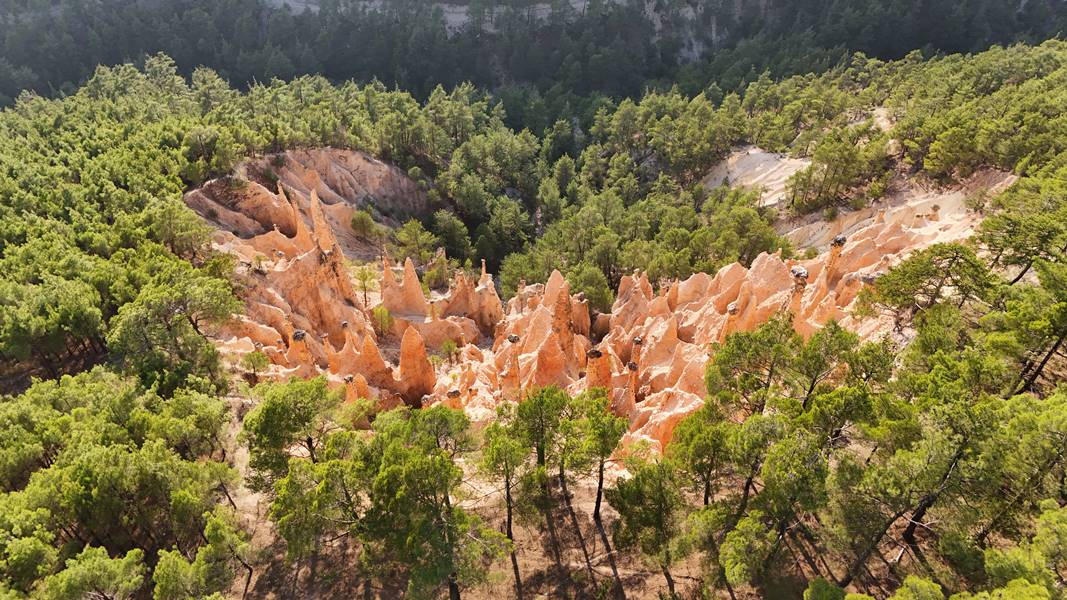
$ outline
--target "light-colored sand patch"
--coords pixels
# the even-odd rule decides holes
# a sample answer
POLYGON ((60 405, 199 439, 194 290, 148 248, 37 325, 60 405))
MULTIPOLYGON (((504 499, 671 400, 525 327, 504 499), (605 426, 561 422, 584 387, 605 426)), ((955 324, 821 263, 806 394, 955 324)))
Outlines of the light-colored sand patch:
POLYGON ((872 113, 872 117, 876 126, 883 132, 887 132, 891 129, 893 125, 888 108, 884 107, 877 107, 872 113))
POLYGON ((848 236, 877 222, 900 226, 923 241, 923 246, 936 243, 957 241, 971 237, 982 219, 966 207, 965 200, 970 193, 980 190, 987 190, 991 193, 999 193, 1014 183, 1017 177, 1009 173, 987 169, 975 175, 958 187, 951 189, 926 189, 911 180, 896 180, 886 198, 864 209, 843 213, 832 222, 827 222, 815 215, 781 222, 777 229, 799 248, 814 247, 824 252, 836 235, 848 236))
POLYGON ((767 152, 756 146, 747 146, 733 151, 728 157, 713 168, 704 178, 702 182, 706 188, 711 189, 724 185, 761 190, 760 206, 775 206, 785 197, 788 179, 794 174, 810 165, 811 160, 792 158, 782 154, 767 152))

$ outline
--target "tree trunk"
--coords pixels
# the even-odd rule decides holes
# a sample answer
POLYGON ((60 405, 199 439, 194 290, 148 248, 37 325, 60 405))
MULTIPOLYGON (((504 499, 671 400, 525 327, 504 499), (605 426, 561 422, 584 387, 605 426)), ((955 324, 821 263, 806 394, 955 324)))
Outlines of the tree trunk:
POLYGON ((939 498, 948 480, 963 454, 967 441, 966 436, 957 448, 947 468, 940 478, 935 490, 925 495, 913 511, 902 537, 909 546, 916 547, 916 542, 914 536, 915 530, 927 512, 939 498))
POLYGON ((233 558, 237 560, 242 566, 246 572, 242 595, 242 599, 247 597, 254 571, 253 567, 242 557, 237 553, 235 548, 229 545, 229 549, 233 558))
POLYGON ((979 546, 984 547, 986 538, 993 532, 1008 515, 1013 507, 1017 505, 1026 495, 1034 490, 1041 484, 1046 473, 1052 470, 1063 459, 1067 449, 1061 448, 1056 454, 1048 458, 1036 471, 1030 479, 1027 485, 1017 492, 994 516, 987 525, 983 527, 974 539, 979 546))
POLYGON ((740 519, 743 515, 747 507, 754 481, 754 478, 758 470, 758 467, 754 466, 744 484, 742 498, 734 519, 735 522, 740 519))
POLYGON ((591 563, 591 559, 581 531, 579 521, 571 503, 565 477, 564 466, 564 462, 561 460, 559 477, 561 488, 561 493, 566 507, 570 516, 575 535, 577 536, 582 553, 586 564, 590 583, 595 582, 595 575, 591 563))
POLYGON ((767 378, 763 386, 764 390, 769 390, 772 384, 775 373, 776 367, 776 360, 772 360, 772 361, 768 369, 767 378))
MULTIPOLYGON (((453 568, 456 563, 455 550, 455 543, 450 533, 451 529, 447 522, 438 524, 444 528, 444 533, 445 543, 448 545, 450 554, 450 562, 453 568)), ((460 592, 457 578, 457 574, 454 570, 448 574, 447 580, 450 600, 460 600, 460 592)), ((445 508, 445 512, 451 520, 452 510, 449 490, 444 495, 443 500, 443 504, 445 508)))
POLYGON ((1059 349, 1067 337, 1067 333, 1063 333, 1057 340, 1050 350, 1044 357, 1023 384, 1023 385, 1016 390, 1017 394, 1031 389, 1043 371, 1047 364, 1059 349))
POLYGON ((513 501, 511 493, 511 476, 505 476, 505 492, 506 514, 506 534, 509 540, 513 540, 513 501))
POLYGON ((891 526, 902 516, 906 513, 906 510, 901 510, 890 517, 883 525, 878 533, 864 550, 856 558, 849 566, 843 577, 837 582, 839 587, 843 588, 848 586, 863 567, 870 556, 874 551, 891 526))
POLYGON ((195 332, 199 335, 204 336, 200 329, 196 320, 191 317, 192 316, 187 315, 186 318, 188 322, 195 332))
POLYGON ((593 514, 594 521, 601 522, 601 507, 603 486, 605 466, 604 460, 600 460, 598 470, 598 478, 597 489, 593 514))
POLYGON ((835 165, 832 171, 828 166, 823 175, 824 175, 819 187, 820 188, 816 195, 815 200, 820 202, 824 200, 831 184, 836 179, 838 170, 835 165))
POLYGON ((514 546, 513 521, 513 501, 511 491, 511 476, 506 474, 505 480, 506 525, 505 528, 506 537, 512 542, 512 547, 510 553, 510 558, 512 565, 516 591, 516 598, 520 600, 523 596, 521 578, 517 557, 514 546))
POLYGON ((1033 260, 1029 260, 1024 266, 1020 272, 1010 283, 1011 286, 1019 282, 1031 269, 1033 264, 1033 260))
MULTIPOLYGON (((935 503, 948 479, 963 453, 966 445, 966 438, 958 447, 948 467, 941 477, 936 490, 923 497, 913 511, 908 527, 905 531, 903 537, 910 545, 914 546, 914 532, 918 522, 922 519, 929 508, 935 503)), ((845 575, 838 583, 840 587, 846 587, 864 565, 890 527, 902 516, 909 511, 905 509, 897 512, 886 522, 879 533, 866 548, 849 567, 845 575)))
POLYGON ((717 542, 719 545, 724 541, 726 536, 737 524, 746 511, 753 485, 755 476, 758 472, 760 463, 756 462, 752 467, 749 475, 744 484, 742 497, 737 510, 719 535, 717 542))
MULTIPOLYGON (((780 519, 776 528, 778 534, 774 543, 764 559, 763 564, 764 572, 768 569, 781 547, 785 540, 789 524, 787 518, 780 519)), ((791 498, 789 504, 792 505, 795 500, 791 498)))
MULTIPOLYGON (((723 584, 732 600, 737 600, 732 586, 727 579, 725 575, 725 571, 720 570, 718 577, 718 581, 723 584)), ((719 555, 719 544, 717 544, 713 536, 709 536, 708 540, 713 556, 718 557, 719 555)))
POLYGON ((929 509, 936 501, 939 494, 932 494, 924 497, 910 517, 908 525, 901 536, 907 544, 912 547, 918 546, 915 537, 915 531, 929 509))
POLYGON ((673 599, 676 598, 675 584, 668 565, 669 557, 669 552, 667 558, 661 566, 662 572, 665 578, 668 588, 669 597, 673 599))
POLYGON ((999 269, 1000 261, 1005 251, 1002 247, 993 257, 990 264, 990 269, 993 270, 999 269))
POLYGON ((816 387, 818 383, 819 379, 818 377, 813 377, 807 390, 804 397, 802 404, 802 409, 805 413, 808 410, 812 396, 816 387))

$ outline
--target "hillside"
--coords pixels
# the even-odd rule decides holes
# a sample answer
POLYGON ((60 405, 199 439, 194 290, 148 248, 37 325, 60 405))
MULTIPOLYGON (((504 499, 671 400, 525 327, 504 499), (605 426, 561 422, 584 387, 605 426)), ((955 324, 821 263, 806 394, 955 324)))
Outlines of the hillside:
POLYGON ((161 51, 172 57, 185 77, 202 65, 213 69, 235 87, 317 73, 337 82, 379 80, 425 99, 438 84, 449 88, 467 81, 495 92, 508 111, 509 125, 540 133, 559 119, 577 118, 589 125, 602 97, 639 97, 649 86, 665 90, 678 83, 691 96, 703 90, 734 91, 766 71, 777 77, 827 70, 856 51, 884 60, 901 58, 909 52, 967 52, 1015 42, 1037 43, 1065 33, 1067 10, 1060 0, 933 2, 917 0, 804 0, 741 0, 733 2, 598 0, 545 3, 480 0, 468 2, 430 2, 406 0, 333 0, 329 2, 278 2, 274 0, 161 0, 66 2, 47 0, 5 0, 0 3, 0 105, 9 105, 22 89, 48 96, 73 93, 99 66, 137 62, 161 51))
POLYGON ((462 597, 910 599, 1063 598, 1067 512, 1067 354, 1067 43, 1055 39, 961 54, 883 60, 855 53, 830 68, 789 76, 753 73, 741 86, 652 87, 631 97, 590 99, 592 110, 533 129, 514 128, 499 96, 469 83, 415 94, 377 82, 332 82, 329 73, 236 87, 206 66, 188 74, 166 54, 97 70, 83 85, 55 98, 23 93, 0 117, 0 228, 0 599, 12 598, 462 597))
MULTIPOLYGON (((814 252, 808 260, 782 259, 781 251, 757 255, 749 270, 736 262, 714 273, 697 273, 654 291, 646 274, 624 275, 610 311, 591 310, 584 294, 570 295, 570 286, 556 269, 546 282, 522 287, 503 303, 485 270, 475 282, 459 269, 446 289, 426 295, 411 259, 394 267, 387 253, 355 236, 349 224, 354 207, 373 206, 376 211, 409 216, 419 212, 417 186, 404 176, 366 162, 362 155, 330 151, 284 153, 241 168, 246 174, 274 164, 280 190, 274 193, 251 181, 249 191, 230 192, 237 200, 220 198, 220 182, 186 194, 186 203, 224 229, 213 236, 215 247, 239 257, 238 275, 247 278, 244 316, 215 333, 226 358, 237 366, 248 353, 263 352, 271 361, 260 377, 280 380, 324 374, 350 398, 372 398, 387 406, 415 403, 463 409, 475 423, 491 422, 500 403, 525 391, 555 384, 577 395, 588 389, 607 388, 613 411, 631 423, 624 445, 643 439, 662 452, 678 422, 701 406, 704 392, 703 369, 712 347, 736 331, 752 331, 784 309, 797 332, 807 338, 832 320, 872 341, 892 334, 892 319, 853 316, 859 290, 909 255, 934 245, 968 240, 976 231, 982 218, 963 203, 968 194, 998 195, 1018 179, 1004 172, 988 171, 955 188, 936 192, 920 191, 912 178, 902 177, 885 200, 827 221, 803 224, 804 219, 787 219, 775 224, 787 239, 814 252), (349 280, 347 261, 381 262, 371 279, 349 280), (448 340, 455 355, 435 367, 417 347, 440 353, 448 340), (374 326, 376 306, 387 309, 394 323, 386 331, 374 326), (415 378, 421 388, 408 390, 415 378)), ((765 166, 726 159, 712 174, 730 165, 736 181, 757 181, 765 166)), ((426 268, 451 270, 442 251, 426 268)), ((780 192, 764 190, 764 203, 780 192)), ((745 148, 737 156, 752 156, 745 148)))

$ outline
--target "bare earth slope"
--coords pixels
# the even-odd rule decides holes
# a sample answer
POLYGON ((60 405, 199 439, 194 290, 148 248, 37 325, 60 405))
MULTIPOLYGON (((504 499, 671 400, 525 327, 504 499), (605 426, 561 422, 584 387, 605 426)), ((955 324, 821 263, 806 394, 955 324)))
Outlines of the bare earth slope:
POLYGON ((790 157, 780 154, 767 152, 755 146, 748 146, 731 152, 729 156, 709 171, 701 182, 709 189, 725 185, 761 191, 760 205, 765 206, 777 205, 785 196, 787 182, 792 175, 810 166, 811 160, 790 157))

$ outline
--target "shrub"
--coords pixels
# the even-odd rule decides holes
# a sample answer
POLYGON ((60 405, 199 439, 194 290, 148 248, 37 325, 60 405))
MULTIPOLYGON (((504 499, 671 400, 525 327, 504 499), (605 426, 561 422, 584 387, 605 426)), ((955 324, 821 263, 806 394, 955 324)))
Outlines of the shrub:
POLYGON ((351 216, 350 225, 354 233, 358 236, 371 240, 378 238, 379 227, 370 213, 364 210, 358 210, 351 216))
POLYGON ((606 278, 600 269, 587 262, 582 262, 569 271, 568 278, 574 291, 584 293, 592 309, 604 312, 609 312, 614 301, 614 295, 606 278))
POLYGON ((428 269, 424 272, 423 281, 424 290, 428 294, 430 289, 441 289, 447 287, 453 271, 455 267, 453 260, 442 260, 438 259, 432 263, 428 269))
POLYGON ((268 184, 268 187, 272 187, 276 186, 279 180, 279 177, 275 171, 268 167, 261 170, 260 173, 261 178, 268 184))
POLYGON ((266 354, 259 350, 257 350, 244 355, 241 360, 241 364, 252 376, 253 380, 258 379, 258 375, 269 366, 269 360, 266 354))
POLYGON ((394 319, 389 311, 385 306, 379 305, 372 310, 372 318, 373 324, 378 334, 384 337, 388 337, 394 325, 394 319))
POLYGON ((458 345, 454 340, 448 339, 443 342, 440 348, 441 354, 446 357, 449 363, 453 364, 458 354, 459 349, 458 345))

